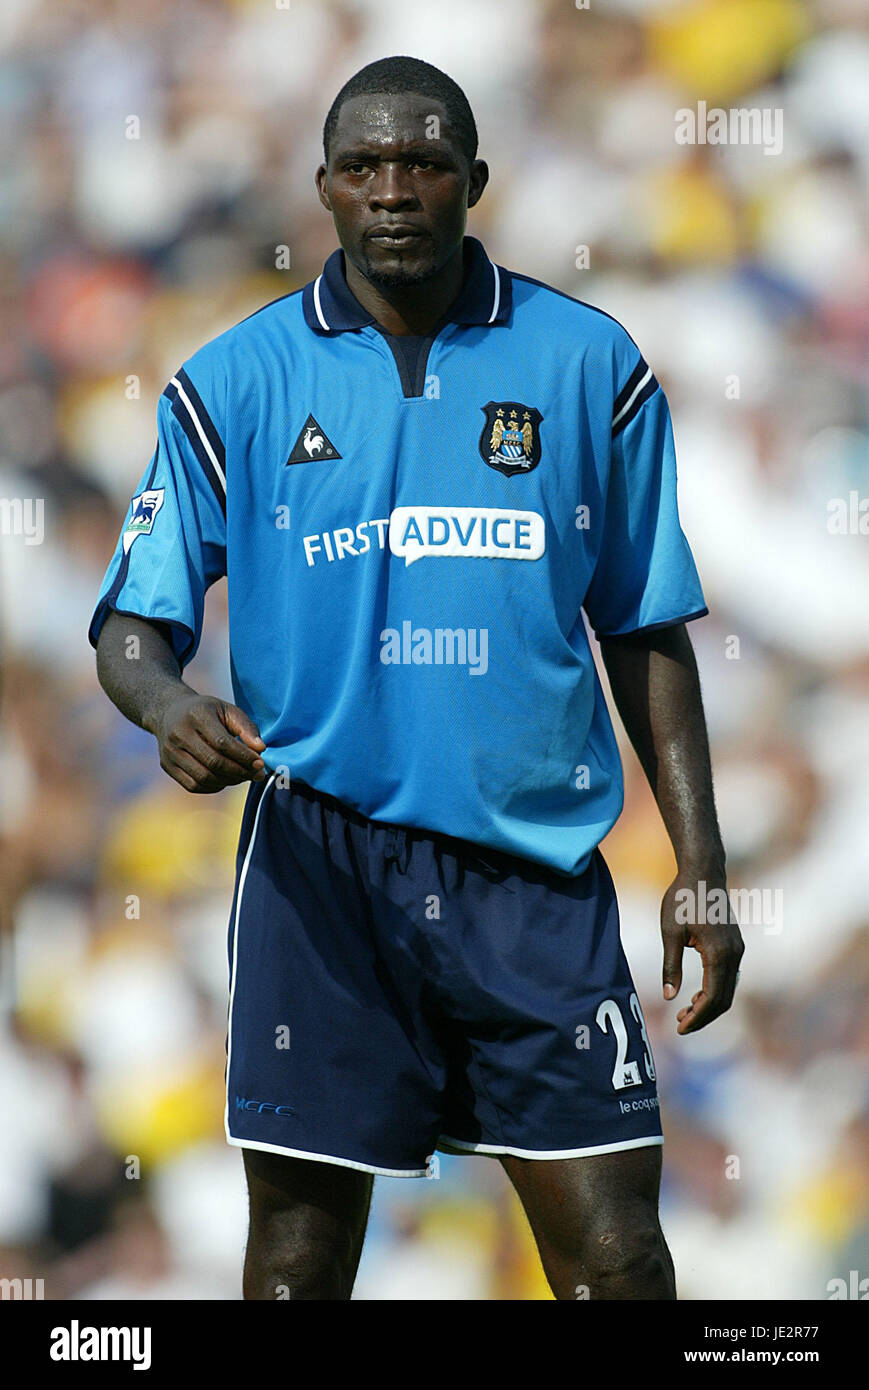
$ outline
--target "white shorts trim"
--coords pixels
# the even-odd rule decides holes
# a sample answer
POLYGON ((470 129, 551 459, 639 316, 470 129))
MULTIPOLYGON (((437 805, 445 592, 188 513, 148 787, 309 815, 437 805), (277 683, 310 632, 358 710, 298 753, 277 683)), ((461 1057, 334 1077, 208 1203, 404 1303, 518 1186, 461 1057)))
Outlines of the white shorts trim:
POLYGON ((227 1133, 227 1142, 233 1146, 277 1153, 282 1155, 331 1164, 383 1176, 398 1177, 427 1177, 428 1168, 414 1169, 393 1169, 376 1166, 335 1156, 294 1149, 263 1142, 237 1138, 227 1133))
POLYGON ((436 1147, 440 1148, 442 1143, 450 1145, 464 1152, 488 1155, 509 1155, 540 1160, 549 1160, 588 1156, 628 1150, 651 1145, 662 1145, 664 1141, 663 1135, 639 1138, 608 1144, 571 1149, 550 1151, 516 1148, 518 1147, 470 1143, 441 1134, 436 1147))
POLYGON ((230 1107, 229 1096, 230 1074, 232 1044, 232 1018, 237 976, 238 930, 244 887, 256 839, 259 818, 269 790, 278 774, 272 771, 264 787, 257 806, 249 842, 238 880, 233 934, 232 962, 227 1021, 227 1053, 225 1095, 224 1125, 227 1138, 230 1139, 229 1120, 230 1107))

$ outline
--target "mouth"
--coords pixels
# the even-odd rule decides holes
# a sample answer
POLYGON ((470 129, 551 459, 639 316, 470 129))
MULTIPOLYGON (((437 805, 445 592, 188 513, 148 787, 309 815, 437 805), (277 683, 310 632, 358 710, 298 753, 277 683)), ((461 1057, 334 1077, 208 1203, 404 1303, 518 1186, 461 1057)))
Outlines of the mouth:
POLYGON ((418 243, 426 234, 417 228, 405 224, 397 225, 376 227, 368 233, 366 239, 384 248, 397 250, 410 248, 418 243))

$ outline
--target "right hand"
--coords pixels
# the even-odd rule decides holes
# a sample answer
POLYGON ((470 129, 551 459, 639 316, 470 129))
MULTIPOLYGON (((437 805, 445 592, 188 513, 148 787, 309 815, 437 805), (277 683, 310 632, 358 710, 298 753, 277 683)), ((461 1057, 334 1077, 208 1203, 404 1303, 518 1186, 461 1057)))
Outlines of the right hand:
POLYGON ((254 724, 241 709, 225 701, 193 692, 172 700, 163 711, 155 731, 163 770, 190 793, 213 793, 242 782, 264 780, 266 769, 260 753, 266 746, 254 724))

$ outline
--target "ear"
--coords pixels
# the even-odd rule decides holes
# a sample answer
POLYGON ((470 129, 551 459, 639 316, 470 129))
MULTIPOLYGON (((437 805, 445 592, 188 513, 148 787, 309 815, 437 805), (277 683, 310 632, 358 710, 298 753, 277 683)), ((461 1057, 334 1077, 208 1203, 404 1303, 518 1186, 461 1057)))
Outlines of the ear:
POLYGON ((468 193, 467 206, 470 208, 475 206, 481 197, 489 178, 489 169, 484 160, 474 160, 471 166, 468 187, 468 193))
POLYGON ((321 164, 316 171, 315 176, 315 182, 318 194, 319 200, 326 210, 332 211, 331 204, 326 189, 327 168, 325 164, 321 164))

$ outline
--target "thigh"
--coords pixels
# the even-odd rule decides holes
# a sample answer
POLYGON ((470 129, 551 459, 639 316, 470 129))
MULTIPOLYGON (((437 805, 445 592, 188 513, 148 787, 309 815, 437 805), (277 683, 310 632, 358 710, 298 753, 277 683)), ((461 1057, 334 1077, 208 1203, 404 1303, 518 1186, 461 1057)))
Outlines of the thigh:
POLYGON ((658 1144, 608 1154, 558 1160, 532 1160, 506 1155, 500 1159, 521 1200, 533 1229, 553 1244, 606 1222, 632 1208, 643 1206, 656 1212, 660 1184, 662 1149, 658 1144))
POLYGON ((674 1297, 672 1263, 659 1225, 658 1208, 662 1153, 659 1144, 606 1154, 559 1160, 532 1160, 505 1155, 500 1160, 522 1203, 537 1244, 544 1269, 557 1297, 619 1296, 674 1297), (595 1286, 612 1285, 616 1268, 628 1291, 616 1294, 596 1292, 595 1286), (643 1262, 655 1265, 653 1273, 627 1277, 625 1271, 643 1262), (644 1294, 636 1289, 647 1282, 659 1291, 644 1294), (579 1293, 576 1287, 591 1283, 590 1292, 579 1293))
POLYGON ((316 1290, 326 1288, 335 1291, 321 1296, 350 1296, 362 1250, 372 1194, 373 1176, 363 1171, 246 1148, 243 1153, 249 1195, 250 1224, 245 1276, 246 1292, 248 1297, 275 1298, 277 1286, 287 1283, 290 1297, 298 1297, 304 1284, 303 1296, 317 1296, 316 1290))

